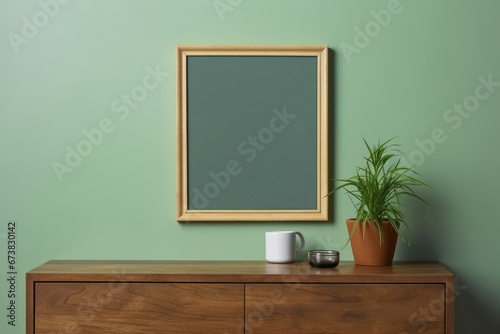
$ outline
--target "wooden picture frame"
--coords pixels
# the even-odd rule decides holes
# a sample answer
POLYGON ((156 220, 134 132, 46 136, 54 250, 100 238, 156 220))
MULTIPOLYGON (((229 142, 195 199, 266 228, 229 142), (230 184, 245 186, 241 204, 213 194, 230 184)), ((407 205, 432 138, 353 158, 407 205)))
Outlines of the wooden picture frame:
POLYGON ((328 142, 328 46, 176 46, 177 68, 177 221, 189 221, 328 221, 328 142), (237 159, 223 158, 222 152, 233 152, 224 145, 230 142, 240 154, 237 159), (299 112, 296 121, 282 132, 284 125, 299 112), (268 126, 258 129, 256 124, 264 124, 265 116, 270 120, 268 126), (223 88, 233 92, 225 95, 219 92, 223 88), (258 133, 257 137, 244 136, 249 133, 258 133), (211 182, 202 183, 205 177, 211 182), (238 144, 240 133, 242 141, 238 144))

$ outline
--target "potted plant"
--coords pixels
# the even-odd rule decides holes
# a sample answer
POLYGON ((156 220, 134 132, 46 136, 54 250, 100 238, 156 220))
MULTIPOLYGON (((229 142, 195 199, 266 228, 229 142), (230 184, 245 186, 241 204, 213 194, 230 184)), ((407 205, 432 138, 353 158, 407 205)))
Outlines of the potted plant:
POLYGON ((401 152, 395 148, 399 145, 392 143, 393 138, 381 143, 380 141, 371 148, 363 138, 369 154, 365 158, 366 163, 365 167, 357 167, 355 175, 348 179, 332 179, 342 183, 327 195, 329 195, 341 189, 346 191, 356 209, 356 217, 347 221, 349 237, 347 244, 350 240, 355 262, 358 265, 391 265, 394 255, 396 245, 401 226, 405 226, 409 230, 406 223, 406 219, 401 210, 401 198, 410 197, 426 202, 413 191, 412 186, 429 186, 414 177, 417 173, 410 168, 401 165, 401 152))

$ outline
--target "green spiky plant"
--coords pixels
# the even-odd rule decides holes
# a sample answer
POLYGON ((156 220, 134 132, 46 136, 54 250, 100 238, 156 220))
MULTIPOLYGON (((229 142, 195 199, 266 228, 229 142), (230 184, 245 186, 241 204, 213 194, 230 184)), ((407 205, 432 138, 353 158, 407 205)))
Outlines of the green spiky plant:
MULTIPOLYGON (((396 148, 400 145, 392 143, 393 138, 382 143, 379 141, 377 145, 370 147, 364 138, 363 140, 369 153, 366 159, 366 167, 356 167, 356 175, 348 179, 335 179, 331 180, 342 183, 327 195, 330 195, 343 188, 348 194, 357 212, 354 226, 346 244, 350 241, 358 225, 361 224, 363 235, 367 224, 372 224, 378 229, 380 242, 383 242, 382 221, 389 221, 400 237, 400 227, 405 226, 409 234, 409 229, 404 215, 400 208, 404 206, 401 202, 402 197, 413 197, 425 203, 425 201, 415 193, 412 187, 417 186, 431 187, 413 176, 418 174, 411 168, 401 166, 401 159, 402 153, 396 148)), ((410 238, 408 233, 408 245, 410 242, 410 238)))

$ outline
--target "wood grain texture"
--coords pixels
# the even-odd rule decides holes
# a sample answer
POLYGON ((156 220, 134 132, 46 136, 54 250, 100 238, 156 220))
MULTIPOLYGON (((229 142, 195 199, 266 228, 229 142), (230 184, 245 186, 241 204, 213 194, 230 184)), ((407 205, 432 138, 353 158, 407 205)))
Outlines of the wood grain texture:
POLYGON ((423 332, 427 334, 445 334, 445 309, 443 284, 298 284, 294 285, 276 284, 247 284, 246 289, 246 332, 258 334, 263 333, 333 333, 337 334, 374 333, 394 334, 423 332))
POLYGON ((145 282, 179 282, 262 283, 300 282, 305 283, 405 283, 443 283, 453 279, 453 275, 441 264, 434 262, 395 262, 393 266, 357 266, 351 261, 343 261, 337 268, 313 268, 306 262, 299 262, 283 264, 273 264, 262 261, 117 261, 55 260, 46 263, 28 272, 26 276, 36 281, 112 281, 145 282))
POLYGON ((186 210, 187 208, 187 201, 178 199, 187 198, 187 179, 185 176, 185 171, 187 168, 187 132, 187 118, 186 120, 187 111, 186 76, 186 57, 183 53, 181 48, 177 47, 176 50, 176 128, 176 162, 176 174, 177 207, 176 214, 179 219, 186 210))
POLYGON ((113 333, 125 334, 130 333, 225 333, 236 333, 239 324, 238 319, 243 319, 244 313, 243 305, 244 289, 242 284, 188 284, 158 283, 36 283, 35 292, 35 334, 64 333, 98 333, 102 334, 113 333))
POLYGON ((176 50, 182 50, 183 54, 188 55, 202 55, 225 56, 239 56, 244 55, 267 56, 317 56, 327 48, 329 48, 325 45, 320 45, 316 46, 312 45, 178 45, 176 50))
POLYGON ((318 209, 324 218, 319 220, 328 220, 329 214, 328 197, 330 180, 328 175, 329 155, 328 142, 329 144, 329 114, 328 97, 329 93, 328 84, 329 69, 328 64, 328 47, 325 47, 318 58, 318 114, 318 127, 317 131, 319 135, 317 147, 318 161, 317 165, 318 167, 318 209))
POLYGON ((32 276, 26 274, 26 333, 28 334, 32 334, 34 330, 34 282, 32 276))

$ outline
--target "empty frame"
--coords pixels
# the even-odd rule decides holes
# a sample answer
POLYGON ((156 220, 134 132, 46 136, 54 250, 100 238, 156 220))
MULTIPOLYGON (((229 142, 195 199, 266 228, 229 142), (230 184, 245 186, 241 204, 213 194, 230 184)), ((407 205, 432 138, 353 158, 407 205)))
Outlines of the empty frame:
POLYGON ((328 205, 325 196, 328 192, 328 171, 327 46, 177 46, 177 221, 328 221, 328 205))

